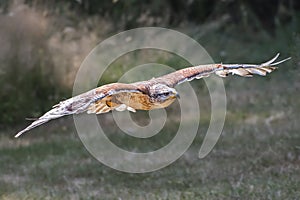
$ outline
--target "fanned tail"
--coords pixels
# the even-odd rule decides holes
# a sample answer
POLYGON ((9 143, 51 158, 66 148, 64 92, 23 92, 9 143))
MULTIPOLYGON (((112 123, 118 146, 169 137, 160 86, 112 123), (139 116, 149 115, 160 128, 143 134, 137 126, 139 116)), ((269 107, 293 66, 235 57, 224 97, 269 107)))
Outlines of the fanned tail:
POLYGON ((228 76, 230 74, 234 75, 236 74, 240 76, 247 77, 252 77, 254 74, 262 76, 266 76, 267 73, 270 73, 277 69, 275 66, 280 64, 292 58, 290 57, 277 62, 274 62, 279 56, 281 54, 277 53, 277 55, 273 58, 268 61, 258 65, 252 64, 221 64, 219 68, 217 69, 215 73, 219 76, 224 77, 228 76))

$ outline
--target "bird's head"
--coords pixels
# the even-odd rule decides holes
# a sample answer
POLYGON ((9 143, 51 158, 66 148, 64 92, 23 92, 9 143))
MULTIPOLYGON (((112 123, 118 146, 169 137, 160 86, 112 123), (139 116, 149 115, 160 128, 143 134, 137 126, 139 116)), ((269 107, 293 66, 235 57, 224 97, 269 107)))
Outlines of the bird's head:
POLYGON ((172 103, 176 98, 179 98, 179 95, 177 91, 173 88, 166 86, 168 85, 160 84, 155 84, 151 86, 150 86, 149 90, 149 94, 151 98, 153 101, 162 103, 167 101, 171 101, 172 99, 172 103))

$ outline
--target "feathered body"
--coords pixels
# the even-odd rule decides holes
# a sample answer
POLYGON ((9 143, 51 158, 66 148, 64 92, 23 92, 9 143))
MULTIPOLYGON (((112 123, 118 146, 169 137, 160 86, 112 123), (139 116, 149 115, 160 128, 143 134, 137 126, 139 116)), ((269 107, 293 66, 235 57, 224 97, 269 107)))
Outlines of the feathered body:
POLYGON ((137 110, 149 110, 163 108, 168 106, 176 100, 179 95, 174 88, 177 85, 189 81, 206 77, 214 73, 224 78, 230 74, 234 75, 235 74, 245 77, 251 77, 255 74, 263 76, 275 70, 277 65, 290 59, 290 58, 275 62, 279 55, 278 53, 274 58, 267 62, 258 65, 250 64, 211 64, 195 66, 182 69, 163 76, 146 81, 137 82, 129 84, 121 83, 114 83, 101 86, 84 93, 61 102, 53 107, 52 109, 39 118, 26 128, 15 135, 15 137, 19 137, 23 133, 31 129, 54 119, 67 115, 83 113, 83 112, 99 114, 108 112, 112 110, 122 111, 127 110, 134 112, 137 110))

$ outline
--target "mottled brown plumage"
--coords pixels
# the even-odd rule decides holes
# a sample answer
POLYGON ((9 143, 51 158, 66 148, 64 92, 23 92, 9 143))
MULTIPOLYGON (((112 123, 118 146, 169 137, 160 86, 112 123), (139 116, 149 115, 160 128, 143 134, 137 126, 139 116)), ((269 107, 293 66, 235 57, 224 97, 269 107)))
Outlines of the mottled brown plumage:
POLYGON ((201 65, 182 69, 166 75, 146 81, 137 82, 129 84, 121 83, 115 83, 104 85, 77 96, 71 98, 61 102, 53 107, 52 109, 39 118, 26 128, 15 135, 15 137, 19 137, 23 133, 31 129, 54 119, 67 115, 83 113, 83 112, 99 114, 108 112, 112 110, 122 111, 127 110, 134 112, 137 110, 149 110, 163 108, 168 106, 176 100, 179 96, 177 92, 174 88, 175 86, 184 82, 209 76, 210 74, 214 73, 224 78, 230 74, 234 75, 235 74, 246 77, 251 77, 255 74, 263 76, 275 70, 277 65, 290 59, 289 58, 273 63, 278 58, 279 54, 277 54, 274 58, 267 62, 258 65, 250 64, 213 64, 201 65))

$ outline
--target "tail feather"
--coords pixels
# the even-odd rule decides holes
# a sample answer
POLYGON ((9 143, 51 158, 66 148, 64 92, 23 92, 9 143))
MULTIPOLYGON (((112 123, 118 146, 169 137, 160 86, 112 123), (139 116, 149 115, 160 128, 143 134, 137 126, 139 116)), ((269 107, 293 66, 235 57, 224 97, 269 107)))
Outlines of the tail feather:
POLYGON ((258 65, 252 64, 222 64, 220 68, 217 69, 215 73, 221 77, 225 77, 229 75, 230 74, 234 75, 236 74, 240 76, 247 77, 252 77, 254 74, 262 76, 266 76, 267 73, 270 73, 274 71, 278 67, 273 67, 280 64, 292 58, 290 57, 274 63, 274 61, 278 58, 280 54, 279 53, 274 57, 268 61, 258 65))

